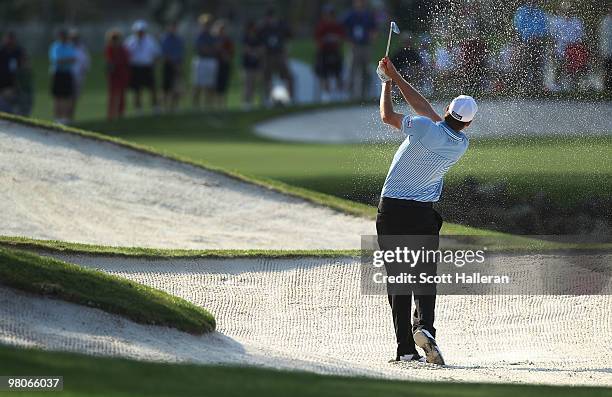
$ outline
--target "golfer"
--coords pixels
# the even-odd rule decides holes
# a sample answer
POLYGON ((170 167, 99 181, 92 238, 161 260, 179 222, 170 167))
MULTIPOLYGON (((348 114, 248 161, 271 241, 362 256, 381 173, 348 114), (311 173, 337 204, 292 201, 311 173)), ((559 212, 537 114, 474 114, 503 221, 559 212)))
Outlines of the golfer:
MULTIPOLYGON (((383 83, 380 101, 380 115, 383 122, 402 132, 406 137, 395 154, 382 190, 376 225, 380 249, 393 249, 398 246, 398 236, 404 236, 399 244, 417 249, 438 249, 440 228, 443 222, 441 217, 433 208, 433 203, 439 200, 442 189, 444 175, 461 157, 467 149, 469 141, 463 130, 470 125, 477 111, 476 101, 470 96, 462 95, 452 100, 443 117, 439 116, 428 101, 399 74, 390 59, 386 57, 379 62, 379 75, 383 83), (394 111, 391 96, 392 84, 396 85, 416 115, 404 115, 394 111)), ((424 361, 417 351, 415 344, 424 350, 426 362, 444 365, 444 360, 435 340, 434 316, 436 295, 436 284, 430 285, 430 290, 406 285, 401 288, 390 288, 387 283, 388 298, 391 308, 397 343, 397 353, 394 361, 424 361), (413 294, 415 306, 412 325, 410 319, 413 294)), ((436 274, 436 263, 421 262, 415 268, 430 274, 436 274)), ((390 266, 386 266, 388 272, 406 271, 390 266)))

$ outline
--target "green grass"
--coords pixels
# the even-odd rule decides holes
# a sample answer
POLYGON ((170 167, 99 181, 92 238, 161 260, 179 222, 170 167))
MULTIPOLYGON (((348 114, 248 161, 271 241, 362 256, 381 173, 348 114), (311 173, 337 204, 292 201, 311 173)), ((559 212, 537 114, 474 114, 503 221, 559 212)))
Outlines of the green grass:
POLYGON ((212 331, 215 327, 215 320, 209 312, 177 297, 125 279, 39 255, 0 247, 0 283, 18 289, 34 293, 46 295, 71 302, 101 309, 110 313, 118 314, 139 323, 167 326, 195 334, 212 331))
MULTIPOLYGON (((38 240, 25 237, 7 236, 0 236, 0 247, 52 254, 68 254, 155 259, 184 258, 228 259, 245 258, 272 258, 279 259, 359 257, 364 253, 359 249, 345 250, 293 250, 229 249, 224 250, 208 249, 199 250, 195 249, 171 249, 136 247, 119 247, 77 243, 54 240, 38 240)), ((572 252, 609 252, 612 247, 612 243, 602 242, 598 243, 570 242, 543 240, 533 236, 525 236, 485 232, 478 234, 446 235, 450 239, 444 242, 444 249, 479 249, 486 246, 489 253, 552 253, 561 251, 566 254, 568 250, 572 252)))
POLYGON ((137 247, 119 247, 77 243, 52 240, 40 240, 24 237, 0 236, 0 245, 9 248, 40 252, 39 251, 56 253, 71 254, 105 255, 110 256, 146 258, 289 258, 316 257, 323 258, 327 257, 360 256, 360 250, 267 250, 255 249, 247 250, 241 249, 233 250, 226 250, 206 249, 202 250, 190 249, 168 249, 137 247))
MULTIPOLYGON (((343 198, 373 199, 378 194, 397 145, 341 144, 336 145, 276 142, 255 136, 252 132, 253 123, 276 114, 268 111, 196 114, 128 119, 114 123, 102 121, 83 123, 84 128, 106 133, 197 161, 203 161, 224 168, 343 198)), ((612 162, 608 161, 612 148, 612 136, 596 137, 569 137, 562 139, 542 137, 531 137, 527 139, 492 139, 472 140, 470 149, 457 165, 451 169, 445 180, 446 187, 458 187, 469 177, 484 183, 506 186, 507 194, 512 198, 534 197, 543 192, 554 202, 563 205, 570 205, 586 200, 609 197, 612 190, 612 162)))
MULTIPOLYGON (((432 397, 436 396, 453 397, 530 397, 582 397, 612 396, 610 388, 582 387, 561 387, 526 385, 412 382, 350 377, 326 376, 300 372, 288 372, 247 367, 205 366, 178 364, 147 363, 121 359, 97 358, 74 354, 19 349, 0 346, 0 373, 7 376, 26 375, 64 376, 64 392, 44 392, 48 396, 74 397, 81 396, 128 396, 132 397, 211 396, 235 397, 312 396, 322 397, 331 396, 350 396, 354 397, 379 396, 392 397, 409 396, 432 397)), ((41 392, 9 392, 9 396, 38 396, 41 392)))

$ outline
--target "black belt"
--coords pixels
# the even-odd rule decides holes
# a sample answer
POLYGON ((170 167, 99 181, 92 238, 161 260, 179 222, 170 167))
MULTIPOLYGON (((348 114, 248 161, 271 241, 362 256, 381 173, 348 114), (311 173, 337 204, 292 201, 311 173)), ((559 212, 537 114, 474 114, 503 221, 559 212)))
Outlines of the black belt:
POLYGON ((391 211, 395 209, 412 208, 418 207, 419 208, 433 208, 433 202, 423 202, 411 200, 398 199, 385 197, 382 197, 378 207, 379 211, 383 212, 387 212, 391 211))

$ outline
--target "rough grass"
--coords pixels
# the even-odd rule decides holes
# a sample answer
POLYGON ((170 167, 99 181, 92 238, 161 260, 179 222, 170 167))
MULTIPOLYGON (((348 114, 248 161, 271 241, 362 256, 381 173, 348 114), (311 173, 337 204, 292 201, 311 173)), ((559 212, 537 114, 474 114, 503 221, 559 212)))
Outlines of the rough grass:
MULTIPOLYGON (((169 249, 138 247, 121 247, 76 243, 53 240, 40 240, 23 237, 0 236, 0 247, 23 250, 45 254, 67 254, 140 258, 150 259, 155 258, 204 258, 208 259, 259 258, 291 259, 302 258, 322 258, 359 257, 364 253, 359 249, 345 250, 268 250, 254 249, 250 250, 180 249, 169 249)), ((596 242, 592 243, 542 240, 536 236, 522 236, 498 233, 483 233, 466 235, 445 235, 450 238, 447 247, 454 249, 479 249, 486 246, 489 252, 522 253, 548 253, 559 251, 585 252, 586 251, 599 252, 612 250, 612 242, 596 242)))
MULTIPOLYGON (((271 397, 278 396, 315 397, 340 396, 363 397, 370 396, 470 397, 587 397, 612 396, 610 388, 582 387, 561 387, 511 384, 435 383, 396 381, 366 378, 316 375, 310 373, 279 371, 250 367, 204 366, 181 364, 146 363, 122 359, 97 358, 74 354, 21 349, 0 346, 0 368, 3 375, 60 375, 64 377, 64 391, 43 393, 49 396, 75 397, 86 396, 102 396, 106 397, 121 396, 141 397, 160 396, 171 397, 176 396, 271 397)), ((10 396, 38 396, 41 392, 11 392, 10 396)))
POLYGON ((269 258, 275 258, 328 257, 359 256, 360 252, 356 249, 352 250, 285 250, 239 249, 235 250, 227 249, 222 250, 212 249, 170 249, 139 247, 119 247, 77 243, 54 240, 40 240, 24 237, 0 236, 0 246, 30 251, 59 253, 133 257, 152 258, 256 258, 260 257, 269 258))
POLYGON ((110 313, 118 314, 138 323, 173 327, 186 332, 198 334, 215 330, 215 319, 209 312, 182 299, 163 292, 125 279, 39 255, 0 247, 0 283, 10 287, 100 309, 110 313))

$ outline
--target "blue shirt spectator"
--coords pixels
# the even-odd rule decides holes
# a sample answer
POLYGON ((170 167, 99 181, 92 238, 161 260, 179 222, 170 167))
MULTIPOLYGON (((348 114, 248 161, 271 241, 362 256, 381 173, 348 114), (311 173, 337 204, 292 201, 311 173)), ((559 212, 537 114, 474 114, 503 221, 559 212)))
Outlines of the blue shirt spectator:
POLYGON ((349 12, 344 19, 344 23, 349 40, 354 44, 361 45, 366 45, 370 43, 371 36, 376 28, 376 24, 374 16, 369 10, 365 9, 358 10, 357 8, 349 12))
POLYGON ((52 72, 62 71, 66 71, 71 72, 73 68, 76 57, 76 49, 71 43, 59 41, 55 41, 51 46, 49 52, 49 57, 51 64, 51 68, 52 72))
POLYGON ((515 28, 524 42, 534 38, 543 38, 547 33, 547 17, 545 12, 540 8, 535 5, 529 4, 525 4, 517 9, 513 22, 515 28))
POLYGON ((176 34, 177 33, 167 32, 162 38, 161 45, 162 53, 165 59, 177 64, 183 63, 184 53, 184 44, 183 39, 176 34))
POLYGON ((216 57, 218 42, 216 38, 210 32, 205 30, 199 33, 196 39, 195 45, 198 56, 206 58, 212 57, 216 57))

